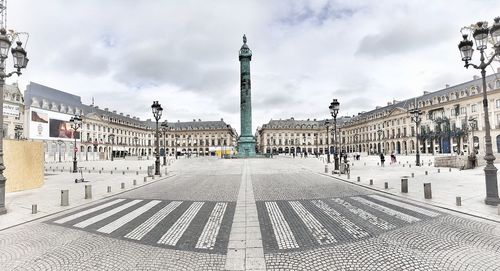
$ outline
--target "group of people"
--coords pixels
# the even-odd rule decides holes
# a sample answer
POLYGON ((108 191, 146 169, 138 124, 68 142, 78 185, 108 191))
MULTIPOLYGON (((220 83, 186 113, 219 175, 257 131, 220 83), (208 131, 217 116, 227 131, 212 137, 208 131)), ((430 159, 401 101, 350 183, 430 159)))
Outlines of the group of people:
MULTIPOLYGON (((379 154, 380 158, 380 161, 381 167, 384 167, 385 159, 385 157, 383 153, 381 153, 379 154)), ((391 153, 390 158, 391 156, 391 163, 389 164, 395 164, 397 162, 395 153, 391 153)))

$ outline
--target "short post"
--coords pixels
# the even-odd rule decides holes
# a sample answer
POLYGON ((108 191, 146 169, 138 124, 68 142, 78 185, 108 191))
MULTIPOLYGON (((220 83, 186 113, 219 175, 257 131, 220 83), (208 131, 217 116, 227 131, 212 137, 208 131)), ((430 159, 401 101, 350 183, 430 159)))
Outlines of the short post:
POLYGON ((85 197, 83 198, 87 199, 91 199, 92 197, 92 186, 90 185, 85 185, 85 197))
POLYGON ((403 167, 405 167, 405 164, 403 164, 403 167))
POLYGON ((389 185, 388 187, 388 182, 385 182, 384 184, 384 188, 387 189, 388 189, 389 185))
POLYGON ((32 214, 36 214, 37 212, 37 204, 32 204, 32 214))
POLYGON ((360 176, 357 176, 357 182, 360 182, 360 176))
POLYGON ((439 170, 438 168, 437 173, 440 173, 440 169, 439 170))
POLYGON ((324 168, 326 174, 327 172, 328 174, 328 165, 325 165, 325 170, 324 168))
POLYGON ((125 183, 122 182, 121 185, 121 189, 125 189, 125 183))
POLYGON ((431 199, 432 197, 431 183, 424 183, 424 198, 427 199, 431 199))
POLYGON ((69 204, 69 190, 61 190, 61 206, 68 206, 69 204))
POLYGON ((350 172, 348 172, 347 175, 347 179, 350 179, 350 172))
POLYGON ((125 168, 128 170, 129 170, 129 167, 125 168))
POLYGON ((107 193, 111 193, 111 186, 107 186, 107 193))
POLYGON ((364 166, 366 166, 366 162, 365 161, 364 166))
POLYGON ((401 181, 401 192, 404 193, 408 193, 408 179, 406 178, 402 178, 401 181))
POLYGON ((137 182, 135 178, 133 181, 133 185, 136 186, 137 184, 137 182))
POLYGON ((373 179, 370 179, 369 182, 370 185, 373 185, 373 179))
POLYGON ((113 173, 113 171, 110 171, 111 176, 113 173))
POLYGON ((409 168, 411 168, 411 164, 409 164, 409 168))
POLYGON ((136 171, 136 175, 139 175, 139 171, 136 171))
POLYGON ((425 175, 428 175, 428 171, 425 171, 425 175))
POLYGON ((117 170, 117 167, 113 168, 116 170, 117 170))
POLYGON ((377 162, 377 166, 379 166, 379 162, 377 162))
POLYGON ((101 174, 101 171, 99 169, 99 174, 101 174))
POLYGON ((147 182, 147 176, 145 176, 144 179, 144 183, 147 182))
POLYGON ((123 170, 122 175, 125 175, 125 171, 124 172, 123 170))
POLYGON ((167 174, 167 168, 165 168, 165 177, 167 174))
POLYGON ((450 166, 449 171, 450 173, 452 170, 450 166))
POLYGON ((457 206, 461 206, 461 197, 457 196, 456 199, 456 204, 457 206))
POLYGON ((155 175, 154 176, 153 174, 152 179, 155 180, 155 175))

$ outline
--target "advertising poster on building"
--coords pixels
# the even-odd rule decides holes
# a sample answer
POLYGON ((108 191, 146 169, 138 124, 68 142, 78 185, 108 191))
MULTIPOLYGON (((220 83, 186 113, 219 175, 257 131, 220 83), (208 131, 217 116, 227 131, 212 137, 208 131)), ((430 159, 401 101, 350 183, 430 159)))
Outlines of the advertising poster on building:
POLYGON ((45 140, 52 139, 71 140, 75 138, 80 140, 80 132, 76 132, 74 135, 74 132, 69 121, 72 115, 65 114, 39 109, 30 109, 29 137, 32 139, 41 139, 45 140))
POLYGON ((20 113, 19 111, 19 107, 18 105, 14 105, 5 103, 3 105, 3 112, 4 116, 19 117, 20 113))

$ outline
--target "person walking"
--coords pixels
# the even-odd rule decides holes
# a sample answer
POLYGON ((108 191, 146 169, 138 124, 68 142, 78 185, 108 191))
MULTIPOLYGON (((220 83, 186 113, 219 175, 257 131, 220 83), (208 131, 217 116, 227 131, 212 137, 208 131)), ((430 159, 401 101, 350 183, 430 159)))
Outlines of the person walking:
POLYGON ((381 167, 384 167, 385 157, 382 152, 381 154, 380 152, 380 157, 381 167))

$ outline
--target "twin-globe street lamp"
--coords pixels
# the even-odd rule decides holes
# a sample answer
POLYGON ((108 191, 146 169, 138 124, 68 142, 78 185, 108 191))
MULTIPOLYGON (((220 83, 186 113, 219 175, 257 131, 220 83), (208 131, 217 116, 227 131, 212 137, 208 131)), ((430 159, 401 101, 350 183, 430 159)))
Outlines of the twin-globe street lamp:
POLYGON ((417 104, 415 102, 415 109, 414 109, 409 112, 411 115, 411 119, 416 125, 416 166, 420 166, 420 161, 419 142, 419 133, 418 135, 419 130, 419 126, 422 119, 421 116, 423 114, 421 110, 417 108, 417 104))
POLYGON ((496 17, 493 24, 489 29, 486 22, 479 22, 471 27, 465 27, 461 29, 463 39, 458 46, 466 68, 472 67, 481 70, 482 80, 483 88, 482 86, 485 133, 485 155, 486 165, 484 169, 486 186, 486 194, 485 203, 488 205, 498 205, 500 202, 498 191, 497 174, 497 169, 493 163, 495 159, 492 149, 492 145, 490 131, 491 129, 489 120, 487 92, 486 77, 486 69, 492 62, 496 58, 500 58, 500 17, 496 17), (470 32, 471 32, 476 44, 476 49, 480 51, 480 61, 479 65, 469 63, 472 57, 474 49, 472 40, 468 39, 470 32), (488 42, 492 42, 494 50, 487 61, 485 52, 488 42))
POLYGON ((384 131, 380 129, 377 132, 379 139, 379 154, 384 152, 384 142, 382 140, 384 135, 384 131))
POLYGON ((337 170, 339 169, 339 163, 337 147, 337 136, 336 132, 337 126, 337 122, 336 120, 339 109, 339 107, 340 103, 336 100, 338 99, 333 99, 333 100, 330 105, 329 108, 331 115, 334 119, 334 127, 333 131, 334 143, 334 169, 337 170))
POLYGON ((164 141, 164 151, 163 162, 163 166, 166 166, 166 152, 167 148, 166 147, 167 145, 166 136, 167 131, 168 133, 169 127, 166 119, 161 125, 161 128, 163 133, 164 141))
POLYGON ((108 138, 111 143, 111 161, 114 161, 113 148, 115 136, 114 134, 110 134, 109 133, 108 138))
MULTIPOLYGON (((5 82, 5 78, 12 76, 14 74, 21 75, 21 69, 26 68, 28 62, 27 53, 23 47, 21 41, 16 42, 17 46, 11 49, 15 71, 8 73, 5 70, 5 62, 8 56, 8 53, 13 40, 19 37, 19 33, 9 34, 3 27, 0 31, 0 127, 3 127, 3 104, 3 94, 5 82)), ((7 211, 5 207, 5 186, 6 178, 2 175, 5 168, 3 160, 3 134, 0 138, 0 215, 6 213, 7 211)))
POLYGON ((81 116, 77 115, 76 115, 72 117, 71 116, 70 121, 71 129, 73 129, 74 146, 73 165, 73 173, 77 173, 78 172, 77 165, 77 157, 76 159, 77 151, 77 132, 80 127, 81 129, 82 124, 82 120, 81 116))
POLYGON ((153 115, 156 121, 156 129, 155 133, 156 137, 156 150, 155 157, 156 155, 155 164, 155 175, 160 175, 160 166, 159 145, 159 131, 158 122, 161 118, 162 113, 163 109, 159 103, 158 101, 153 101, 153 103, 151 107, 153 115))
POLYGON ((474 157, 476 153, 476 149, 474 145, 474 132, 477 128, 477 118, 473 117, 469 117, 467 120, 469 126, 471 131, 471 135, 470 138, 472 138, 472 154, 470 151, 470 140, 468 136, 468 151, 469 155, 474 155, 474 157))

